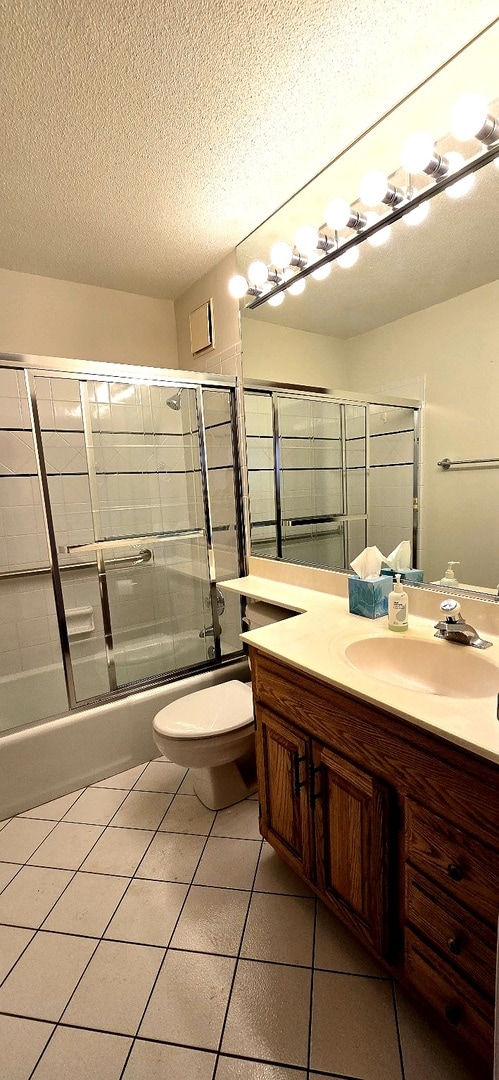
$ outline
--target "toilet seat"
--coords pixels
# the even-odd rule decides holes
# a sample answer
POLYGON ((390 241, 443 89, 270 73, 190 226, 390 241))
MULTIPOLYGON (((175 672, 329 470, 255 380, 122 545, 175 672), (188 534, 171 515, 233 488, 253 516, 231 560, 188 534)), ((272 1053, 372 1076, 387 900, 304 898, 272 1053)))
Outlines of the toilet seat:
POLYGON ((158 712, 154 718, 153 727, 159 734, 172 739, 186 740, 207 739, 238 730, 253 722, 252 685, 233 680, 194 692, 171 703, 158 712))

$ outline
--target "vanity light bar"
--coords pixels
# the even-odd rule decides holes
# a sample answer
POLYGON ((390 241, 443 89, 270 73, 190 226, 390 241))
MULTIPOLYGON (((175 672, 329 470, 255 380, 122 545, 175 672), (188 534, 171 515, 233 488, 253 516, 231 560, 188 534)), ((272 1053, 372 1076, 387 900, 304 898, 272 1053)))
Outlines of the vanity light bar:
POLYGON ((367 206, 387 205, 391 212, 373 221, 371 213, 358 212, 344 200, 334 199, 326 210, 326 225, 317 230, 305 225, 299 232, 314 234, 314 245, 309 254, 281 241, 274 245, 271 256, 280 248, 281 255, 292 253, 287 265, 279 268, 280 274, 273 263, 267 267, 263 261, 257 261, 261 274, 257 283, 249 272, 256 264, 251 264, 246 278, 239 274, 230 279, 229 292, 234 298, 241 299, 248 294, 254 298, 246 307, 253 309, 272 300, 275 304, 279 295, 311 275, 319 279, 327 274, 327 266, 366 241, 376 246, 383 242, 382 230, 388 230, 391 223, 410 214, 441 192, 453 187, 492 161, 499 162, 499 120, 489 113, 486 99, 478 95, 463 95, 456 103, 452 116, 452 132, 456 138, 466 141, 473 137, 482 143, 483 151, 459 167, 455 167, 456 154, 441 155, 429 136, 417 134, 406 141, 402 154, 402 163, 408 174, 408 183, 405 191, 392 185, 386 175, 378 170, 366 174, 361 182, 361 200, 367 206), (413 172, 423 173, 435 180, 435 184, 419 192, 413 186, 413 172), (356 235, 339 244, 337 228, 355 229, 356 235), (317 252, 324 254, 310 262, 309 257, 317 252), (333 237, 324 231, 327 226, 334 231, 333 237))

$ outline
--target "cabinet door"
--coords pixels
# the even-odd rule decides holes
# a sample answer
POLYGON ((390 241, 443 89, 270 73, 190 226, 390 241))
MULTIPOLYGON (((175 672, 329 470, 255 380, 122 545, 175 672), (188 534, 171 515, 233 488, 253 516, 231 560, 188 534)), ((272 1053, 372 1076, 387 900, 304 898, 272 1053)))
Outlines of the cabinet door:
POLYGON ((315 822, 316 836, 317 882, 331 906, 338 914, 364 941, 382 955, 389 953, 388 928, 388 828, 389 790, 386 785, 321 744, 314 743, 315 789, 313 794, 316 804, 315 822))
POLYGON ((313 863, 313 850, 311 816, 308 798, 308 779, 310 764, 309 741, 298 729, 284 721, 259 704, 256 710, 256 749, 262 833, 282 856, 303 876, 311 879, 313 863))

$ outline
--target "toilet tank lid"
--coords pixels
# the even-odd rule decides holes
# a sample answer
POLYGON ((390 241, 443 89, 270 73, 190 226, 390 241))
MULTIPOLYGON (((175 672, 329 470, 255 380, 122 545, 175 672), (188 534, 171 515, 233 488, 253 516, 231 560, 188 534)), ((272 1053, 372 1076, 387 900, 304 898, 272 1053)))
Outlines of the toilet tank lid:
POLYGON ((251 684, 234 680, 206 688, 180 698, 164 707, 154 716, 153 726, 159 733, 176 737, 189 736, 200 737, 221 732, 234 730, 250 722, 253 716, 251 684))

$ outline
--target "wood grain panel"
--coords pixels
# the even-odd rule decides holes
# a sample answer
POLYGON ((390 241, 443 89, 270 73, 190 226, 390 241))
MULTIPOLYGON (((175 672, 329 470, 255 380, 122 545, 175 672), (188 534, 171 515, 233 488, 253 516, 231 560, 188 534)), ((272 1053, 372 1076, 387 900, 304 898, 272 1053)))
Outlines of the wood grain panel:
POLYGON ((291 725, 285 724, 268 710, 258 707, 257 712, 256 741, 259 796, 262 810, 261 831, 265 837, 278 845, 281 853, 287 855, 295 869, 309 877, 313 877, 313 857, 310 813, 307 796, 307 781, 310 756, 307 738, 291 725))

